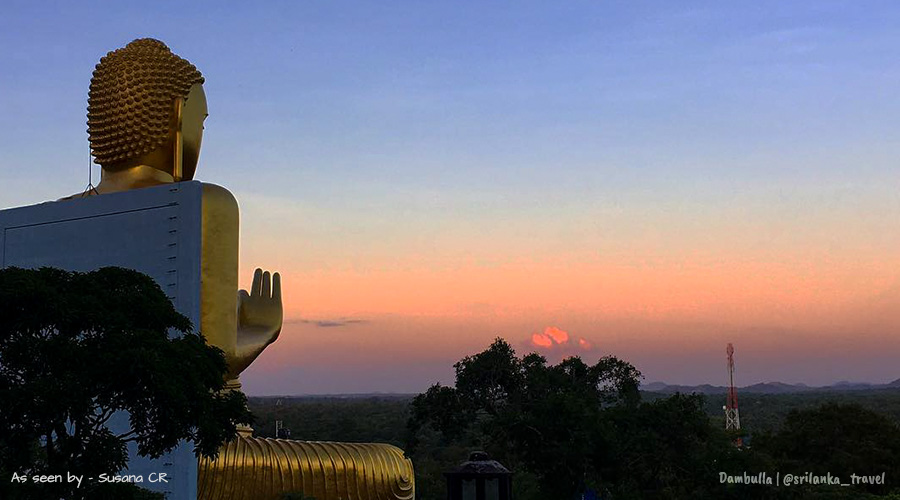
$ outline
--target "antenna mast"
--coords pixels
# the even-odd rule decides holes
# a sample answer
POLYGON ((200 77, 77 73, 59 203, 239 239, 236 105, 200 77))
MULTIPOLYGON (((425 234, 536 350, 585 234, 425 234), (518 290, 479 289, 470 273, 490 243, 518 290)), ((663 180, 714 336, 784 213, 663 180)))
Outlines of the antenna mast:
POLYGON ((729 382, 725 410, 726 430, 731 430, 740 431, 740 422, 736 388, 734 384, 734 362, 733 358, 734 350, 732 343, 728 343, 726 351, 727 355, 727 367, 729 382))

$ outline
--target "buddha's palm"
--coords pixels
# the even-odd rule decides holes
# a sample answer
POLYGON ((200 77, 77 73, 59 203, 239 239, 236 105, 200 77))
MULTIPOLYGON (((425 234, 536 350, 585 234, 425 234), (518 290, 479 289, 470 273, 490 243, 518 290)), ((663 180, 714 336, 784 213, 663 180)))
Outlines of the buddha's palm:
POLYGON ((237 338, 235 357, 229 370, 234 378, 254 361, 260 353, 270 344, 276 340, 282 328, 283 316, 280 275, 276 272, 272 276, 268 271, 264 272, 260 269, 256 269, 250 293, 245 290, 240 290, 238 298, 238 315, 237 338))

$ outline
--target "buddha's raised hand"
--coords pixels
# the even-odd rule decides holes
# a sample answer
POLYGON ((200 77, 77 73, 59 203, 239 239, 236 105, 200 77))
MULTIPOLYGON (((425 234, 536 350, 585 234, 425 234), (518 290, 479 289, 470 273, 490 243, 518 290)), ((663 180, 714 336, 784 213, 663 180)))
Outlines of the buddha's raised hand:
POLYGON ((268 271, 264 272, 260 269, 256 269, 250 293, 245 290, 240 290, 238 298, 238 318, 236 352, 234 362, 229 368, 233 376, 237 376, 241 372, 270 344, 276 340, 282 328, 283 312, 281 293, 281 281, 278 272, 271 275, 268 271))

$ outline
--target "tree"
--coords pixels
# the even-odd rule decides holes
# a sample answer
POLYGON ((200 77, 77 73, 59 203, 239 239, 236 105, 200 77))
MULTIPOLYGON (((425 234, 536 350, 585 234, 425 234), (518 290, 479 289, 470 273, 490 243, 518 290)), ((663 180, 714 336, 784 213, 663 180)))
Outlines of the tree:
POLYGON ((513 486, 516 498, 523 500, 554 498, 563 499, 576 498, 588 489, 616 499, 741 498, 768 498, 760 488, 730 489, 716 484, 719 470, 741 470, 754 456, 736 451, 723 431, 712 426, 704 408, 703 397, 678 394, 652 402, 641 402, 638 370, 627 362, 608 355, 591 366, 576 356, 551 366, 543 356, 534 353, 518 358, 508 342, 498 338, 487 350, 456 362, 456 387, 436 385, 412 400, 407 451, 412 453, 417 468, 417 492, 426 499, 440 498, 440 473, 465 458, 465 452, 474 448, 482 449, 514 471, 513 486))
POLYGON ((221 351, 208 345, 186 317, 178 313, 153 279, 134 271, 111 267, 85 273, 46 268, 35 270, 9 268, 0 270, 0 478, 0 497, 5 498, 98 498, 89 485, 76 489, 67 483, 41 486, 11 485, 10 474, 83 474, 87 477, 119 471, 128 464, 127 443, 134 442, 140 455, 156 458, 171 450, 182 440, 193 441, 195 455, 214 457, 222 444, 236 435, 236 425, 252 421, 243 393, 224 390, 225 358, 221 351), (122 410, 128 413, 129 429, 113 431, 108 425, 112 416, 122 410))
POLYGON ((686 395, 677 393, 668 397, 630 407, 613 408, 605 414, 603 431, 594 443, 599 454, 592 460, 604 485, 619 499, 742 498, 764 499, 771 492, 755 485, 742 487, 733 497, 717 481, 719 471, 770 470, 765 468, 746 468, 751 456, 736 449, 723 429, 712 426, 704 408, 704 396, 697 394, 686 395))
POLYGON ((876 494, 898 493, 896 483, 888 478, 900 476, 900 426, 886 416, 853 403, 845 404, 831 402, 814 408, 790 411, 778 432, 764 435, 754 440, 754 446, 772 455, 781 469, 806 471, 816 474, 832 474, 841 478, 843 482, 852 482, 851 474, 862 476, 876 476, 885 473, 885 485, 858 485, 850 489, 860 498, 863 491, 876 494))
POLYGON ((456 362, 456 387, 436 385, 414 399, 411 408, 409 449, 415 452, 424 438, 434 445, 435 431, 441 437, 442 445, 464 450, 466 446, 483 448, 520 474, 528 474, 520 484, 535 482, 545 498, 568 498, 582 488, 595 469, 587 467, 601 432, 601 415, 605 409, 622 405, 632 407, 639 401, 638 384, 640 374, 632 365, 612 357, 605 357, 593 366, 585 364, 578 356, 549 367, 543 355, 531 354, 519 359, 507 341, 498 338, 487 350, 456 362))

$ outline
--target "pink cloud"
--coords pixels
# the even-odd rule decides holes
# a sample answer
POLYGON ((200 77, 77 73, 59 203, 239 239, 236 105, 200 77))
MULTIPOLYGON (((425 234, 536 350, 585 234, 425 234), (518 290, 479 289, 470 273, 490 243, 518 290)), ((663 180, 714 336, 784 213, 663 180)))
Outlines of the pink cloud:
POLYGON ((557 344, 563 344, 568 342, 569 338, 568 333, 564 331, 557 327, 551 326, 545 328, 543 335, 550 338, 557 344))
POLYGON ((552 339, 542 334, 534 333, 532 336, 532 343, 534 346, 545 347, 552 347, 553 343, 552 339))
POLYGON ((595 349, 592 342, 582 337, 570 337, 569 333, 556 326, 549 326, 539 333, 533 333, 528 343, 531 348, 537 348, 542 351, 550 353, 555 357, 560 356, 576 356, 591 352, 595 349))
POLYGON ((557 327, 549 326, 544 329, 543 333, 535 333, 532 335, 531 342, 534 346, 546 348, 552 348, 557 345, 563 345, 567 344, 569 340, 569 336, 567 332, 557 327))

